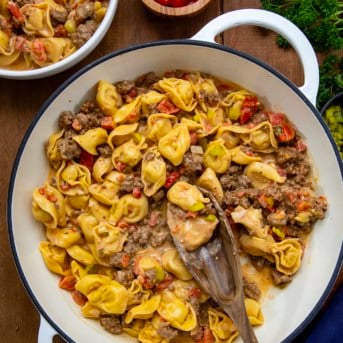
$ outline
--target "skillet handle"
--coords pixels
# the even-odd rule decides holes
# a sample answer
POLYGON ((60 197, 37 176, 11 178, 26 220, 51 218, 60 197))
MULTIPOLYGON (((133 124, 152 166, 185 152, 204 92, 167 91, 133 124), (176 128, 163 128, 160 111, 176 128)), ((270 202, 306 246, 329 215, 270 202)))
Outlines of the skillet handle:
POLYGON ((46 320, 41 314, 40 317, 40 323, 38 335, 37 343, 52 343, 53 341, 53 337, 58 334, 57 333, 46 320))
POLYGON ((304 34, 297 26, 287 19, 279 15, 269 11, 257 9, 242 9, 225 13, 212 20, 203 27, 203 28, 190 39, 207 41, 215 43, 215 36, 224 31, 231 28, 244 25, 252 25, 262 27, 276 32, 286 38, 296 51, 301 61, 304 72, 304 85, 299 88, 315 106, 319 85, 319 69, 317 57, 310 43, 304 34))

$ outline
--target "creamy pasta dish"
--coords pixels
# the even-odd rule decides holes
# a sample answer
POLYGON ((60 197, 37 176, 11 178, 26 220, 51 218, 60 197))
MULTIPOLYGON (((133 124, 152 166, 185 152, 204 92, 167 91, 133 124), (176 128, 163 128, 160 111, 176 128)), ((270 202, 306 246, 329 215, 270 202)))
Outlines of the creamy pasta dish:
POLYGON ((252 326, 264 325, 262 301, 267 279, 275 287, 285 287, 301 267, 307 237, 316 221, 324 218, 327 205, 325 197, 316 195, 305 142, 285 114, 270 111, 256 94, 234 84, 203 73, 175 70, 160 76, 150 72, 131 81, 98 80, 94 99, 85 102, 75 111, 65 111, 59 114, 58 128, 48 139, 46 151, 51 168, 46 181, 33 191, 32 212, 35 219, 45 225, 46 239, 40 243, 39 248, 48 270, 60 276, 59 287, 69 292, 85 317, 97 320, 104 329, 114 334, 125 333, 144 343, 192 342, 232 342, 239 334, 231 319, 199 286, 185 266, 174 244, 166 218, 166 206, 176 213, 178 234, 187 250, 194 251, 210 240, 218 224, 218 217, 209 200, 199 189, 205 189, 213 194, 225 212, 244 260, 242 267, 246 311, 252 326))
POLYGON ((17 69, 22 70, 43 67, 62 60, 70 55, 88 41, 95 31, 102 20, 106 12, 108 1, 95 0, 0 0, 0 67, 10 69, 17 69))

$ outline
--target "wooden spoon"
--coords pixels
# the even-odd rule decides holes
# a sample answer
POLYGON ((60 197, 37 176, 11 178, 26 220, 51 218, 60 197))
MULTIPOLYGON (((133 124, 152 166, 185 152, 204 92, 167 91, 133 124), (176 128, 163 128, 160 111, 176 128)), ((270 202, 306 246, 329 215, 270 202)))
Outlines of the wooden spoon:
POLYGON ((183 261, 195 279, 203 289, 206 292, 215 300, 230 317, 238 330, 244 342, 245 343, 258 343, 257 339, 251 326, 245 310, 244 297, 241 268, 238 251, 230 225, 226 216, 223 210, 213 195, 213 194, 203 189, 199 188, 212 202, 217 212, 219 219, 219 223, 211 239, 205 244, 193 251, 186 250, 179 238, 180 236, 175 234, 175 226, 180 219, 172 208, 172 204, 168 203, 167 210, 167 221, 176 247, 183 261))

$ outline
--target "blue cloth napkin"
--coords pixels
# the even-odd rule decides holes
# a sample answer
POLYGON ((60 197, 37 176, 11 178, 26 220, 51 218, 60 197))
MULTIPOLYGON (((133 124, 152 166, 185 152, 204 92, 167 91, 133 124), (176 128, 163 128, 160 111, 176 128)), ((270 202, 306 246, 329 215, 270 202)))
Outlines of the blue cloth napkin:
POLYGON ((336 291, 332 297, 325 306, 315 318, 313 321, 305 330, 295 341, 297 343, 343 343, 343 283, 336 291))

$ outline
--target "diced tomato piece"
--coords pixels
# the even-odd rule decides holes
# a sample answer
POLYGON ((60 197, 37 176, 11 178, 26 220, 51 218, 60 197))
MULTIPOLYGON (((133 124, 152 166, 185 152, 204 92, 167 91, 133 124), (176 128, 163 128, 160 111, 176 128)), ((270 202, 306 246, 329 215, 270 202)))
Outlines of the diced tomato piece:
POLYGON ((133 88, 128 92, 128 96, 132 98, 135 98, 137 95, 137 90, 134 88, 133 88))
POLYGON ((11 1, 9 1, 7 5, 7 7, 10 12, 15 19, 22 23, 23 21, 24 23, 24 17, 20 10, 19 6, 15 3, 11 1))
POLYGON ((61 25, 57 25, 55 29, 54 28, 55 37, 67 37, 68 33, 68 32, 65 27, 64 25, 60 24, 61 25))
POLYGON ((38 190, 41 195, 45 195, 46 191, 47 190, 43 187, 40 187, 42 188, 38 188, 40 189, 38 190))
POLYGON ((113 130, 114 126, 113 120, 112 116, 104 116, 101 120, 101 127, 106 130, 113 130))
POLYGON ((298 139, 296 142, 295 147, 298 152, 301 152, 306 150, 307 148, 307 146, 302 139, 298 139))
POLYGON ((77 281, 75 277, 72 275, 65 275, 67 276, 62 276, 58 284, 60 288, 70 291, 74 291, 75 289, 75 285, 77 281))
POLYGON ((209 327, 205 327, 204 329, 203 327, 203 334, 201 338, 196 340, 196 343, 214 343, 215 340, 213 335, 212 332, 209 327))
POLYGON ((201 289, 200 289, 197 287, 191 287, 189 290, 189 296, 192 297, 199 298, 201 294, 201 289))
POLYGON ((165 99, 161 101, 157 106, 158 111, 159 111, 163 113, 171 114, 176 113, 180 111, 180 109, 169 100, 167 99, 165 99))
POLYGON ((38 39, 34 39, 32 42, 31 51, 32 55, 34 55, 37 60, 42 63, 46 62, 48 58, 44 44, 42 40, 38 39))
POLYGON ((311 203, 307 201, 303 200, 305 201, 302 201, 298 202, 297 207, 297 211, 300 212, 305 211, 311 208, 311 203))
POLYGON ((174 277, 170 274, 167 274, 166 276, 161 283, 159 283, 156 287, 157 290, 160 291, 165 289, 169 287, 170 284, 174 281, 174 277))
POLYGON ((274 126, 282 126, 286 121, 285 115, 282 113, 267 113, 267 114, 269 118, 270 123, 274 126))
POLYGON ((66 191, 70 189, 70 185, 68 183, 64 182, 63 182, 60 187, 62 187, 60 188, 64 191, 66 191))
POLYGON ((85 296, 80 292, 76 290, 74 290, 71 292, 72 298, 76 304, 80 306, 84 306, 87 302, 88 300, 86 296, 85 296))
POLYGON ((122 220, 120 220, 117 224, 118 227, 125 229, 129 227, 129 224, 126 222, 122 220))
POLYGON ((116 169, 121 172, 123 172, 125 170, 126 166, 127 165, 121 162, 117 162, 116 165, 116 169))
POLYGON ((288 142, 295 138, 295 132, 296 132, 294 128, 291 125, 285 124, 281 127, 281 132, 278 136, 277 134, 277 139, 281 142, 288 142))
POLYGON ((199 212, 194 212, 188 211, 186 214, 186 218, 193 218, 197 217, 198 213, 199 212))
POLYGON ((240 122, 241 125, 244 124, 249 121, 253 114, 257 112, 259 108, 259 101, 257 97, 255 96, 247 96, 243 101, 241 109, 240 122))
POLYGON ((148 224, 151 227, 153 227, 157 225, 159 216, 158 217, 158 213, 156 211, 152 211, 152 212, 149 219, 148 224))
POLYGON ((190 133, 191 141, 191 145, 196 145, 198 141, 198 137, 196 132, 195 131, 191 131, 190 133))
POLYGON ((82 126, 79 120, 75 118, 74 120, 73 118, 72 124, 73 125, 71 125, 74 130, 78 132, 79 131, 81 131, 82 127, 82 126))
POLYGON ((130 255, 128 254, 123 254, 122 256, 121 263, 123 268, 125 268, 129 266, 130 262, 130 255))
POLYGON ((170 173, 167 177, 164 187, 169 188, 172 186, 181 175, 179 172, 175 171, 174 171, 170 173))
POLYGON ((84 150, 83 149, 80 155, 79 163, 85 166, 86 167, 91 171, 92 171, 95 160, 94 156, 86 151, 84 150))
POLYGON ((57 197, 54 195, 48 195, 47 198, 49 201, 54 203, 57 202, 57 197))
POLYGON ((133 197, 137 198, 137 199, 141 197, 142 196, 141 189, 137 187, 134 187, 132 193, 133 197))

